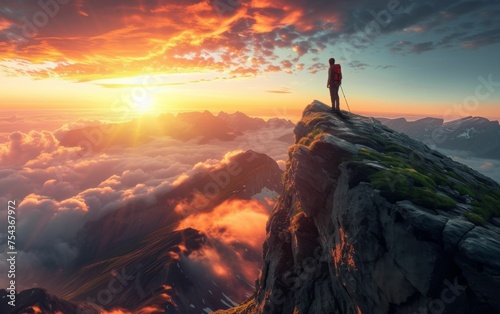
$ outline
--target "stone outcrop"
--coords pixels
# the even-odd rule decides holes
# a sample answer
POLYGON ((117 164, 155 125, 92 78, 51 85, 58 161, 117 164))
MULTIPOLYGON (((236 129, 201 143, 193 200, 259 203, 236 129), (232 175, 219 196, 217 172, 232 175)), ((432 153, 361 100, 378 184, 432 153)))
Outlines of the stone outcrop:
POLYGON ((289 158, 284 176, 284 190, 268 221, 262 272, 256 283, 255 294, 241 306, 217 313, 375 313, 409 314, 432 313, 500 313, 500 230, 497 217, 500 209, 500 187, 495 182, 412 139, 388 128, 376 120, 348 113, 334 115, 326 105, 316 101, 305 109, 302 119, 295 128, 295 144, 289 148, 289 158))

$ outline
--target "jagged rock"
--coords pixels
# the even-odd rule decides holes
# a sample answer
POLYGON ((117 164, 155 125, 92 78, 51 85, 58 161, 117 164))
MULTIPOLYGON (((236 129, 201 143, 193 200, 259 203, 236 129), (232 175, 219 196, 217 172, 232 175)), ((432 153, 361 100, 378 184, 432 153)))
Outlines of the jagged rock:
MULTIPOLYGON (((32 288, 34 289, 25 290, 17 294, 15 300, 15 306, 9 305, 6 300, 11 300, 8 298, 8 294, 6 290, 0 290, 0 298, 2 302, 0 305, 0 313, 6 314, 37 313, 45 313, 49 314, 56 313, 62 313, 66 314, 81 313, 99 313, 103 310, 97 307, 90 308, 92 312, 79 311, 79 309, 79 305, 59 298, 56 296, 48 293, 45 289, 39 288, 32 288)), ((80 307, 80 311, 84 308, 80 307)))
POLYGON ((346 113, 342 117, 331 113, 329 107, 315 100, 305 109, 302 119, 295 128, 295 145, 291 146, 284 181, 285 188, 268 221, 266 241, 264 245, 264 265, 256 286, 255 294, 241 306, 216 313, 365 313, 413 314, 418 313, 500 313, 500 244, 497 224, 500 199, 500 187, 497 183, 406 136, 389 129, 374 119, 346 113))
POLYGON ((468 232, 474 228, 474 224, 467 222, 462 219, 452 219, 447 222, 445 227, 443 231, 443 236, 445 245, 445 249, 450 252, 452 252, 456 250, 459 242, 468 232))

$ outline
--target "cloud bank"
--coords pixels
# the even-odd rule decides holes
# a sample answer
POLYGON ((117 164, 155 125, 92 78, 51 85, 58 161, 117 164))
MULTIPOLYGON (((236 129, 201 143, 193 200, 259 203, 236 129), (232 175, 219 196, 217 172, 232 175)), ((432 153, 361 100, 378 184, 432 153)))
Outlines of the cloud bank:
MULTIPOLYGON (((190 176, 222 162, 227 162, 231 155, 227 152, 251 149, 268 154, 283 165, 289 144, 277 139, 286 133, 291 133, 291 129, 265 129, 246 133, 232 141, 213 140, 201 145, 195 140, 185 142, 165 137, 155 139, 138 147, 125 148, 117 146, 97 154, 86 156, 79 153, 80 148, 69 148, 60 146, 56 135, 70 128, 88 124, 81 120, 63 126, 54 132, 45 131, 13 132, 8 134, 6 142, 0 144, 0 191, 0 202, 6 205, 8 200, 17 200, 17 247, 19 251, 19 272, 23 273, 17 289, 25 289, 56 276, 57 270, 70 266, 80 254, 76 237, 78 233, 87 222, 95 220, 138 199, 151 204, 157 201, 157 196, 168 191, 190 176), (39 274, 51 274, 47 278, 39 274)), ((238 204, 233 203, 217 209, 220 225, 206 226, 206 232, 219 242, 226 243, 249 235, 240 230, 232 229, 227 226, 236 219, 251 218, 264 226, 267 215, 257 203, 248 203, 241 212, 228 212, 238 204), (225 236, 223 231, 224 227, 228 232, 225 236)), ((201 227, 201 216, 190 216, 188 221, 195 227, 201 227)), ((6 256, 2 253, 0 259, 0 272, 7 271, 6 256)), ((6 211, 1 211, 0 216, 3 226, 0 230, 6 230, 6 211)), ((0 245, 1 252, 6 252, 6 237, 1 236, 0 245)), ((6 286, 6 276, 0 279, 0 285, 6 286)))

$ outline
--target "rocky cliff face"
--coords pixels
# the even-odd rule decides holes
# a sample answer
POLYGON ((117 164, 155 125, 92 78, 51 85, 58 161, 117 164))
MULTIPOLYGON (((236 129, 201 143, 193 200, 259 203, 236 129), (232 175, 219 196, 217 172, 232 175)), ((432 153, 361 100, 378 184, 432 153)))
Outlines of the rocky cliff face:
POLYGON ((256 283, 255 295, 244 304, 223 313, 455 313, 500 313, 500 230, 497 216, 500 210, 500 187, 495 182, 407 137, 384 126, 375 119, 344 113, 344 118, 332 114, 327 106, 316 101, 305 109, 302 119, 295 128, 296 141, 289 151, 289 158, 284 178, 285 189, 268 221, 262 272, 256 283))

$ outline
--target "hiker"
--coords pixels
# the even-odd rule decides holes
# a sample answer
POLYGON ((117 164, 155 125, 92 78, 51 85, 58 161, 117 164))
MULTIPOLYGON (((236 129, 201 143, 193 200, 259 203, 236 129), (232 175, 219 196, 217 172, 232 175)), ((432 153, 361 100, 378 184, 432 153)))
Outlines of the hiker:
POLYGON ((327 87, 330 91, 331 100, 332 104, 332 111, 336 112, 340 112, 340 104, 338 91, 341 84, 342 77, 341 68, 340 64, 335 64, 335 59, 330 57, 329 62, 330 66, 328 70, 328 76, 327 87))

